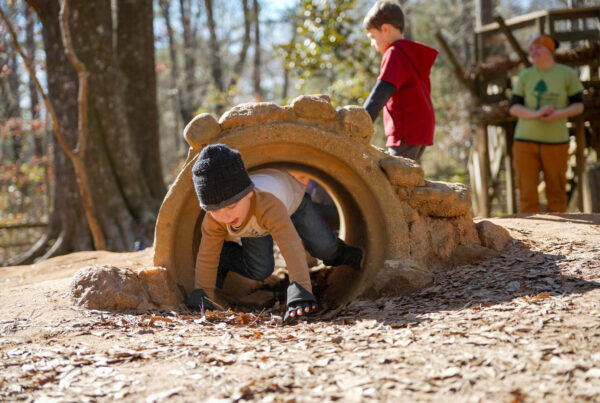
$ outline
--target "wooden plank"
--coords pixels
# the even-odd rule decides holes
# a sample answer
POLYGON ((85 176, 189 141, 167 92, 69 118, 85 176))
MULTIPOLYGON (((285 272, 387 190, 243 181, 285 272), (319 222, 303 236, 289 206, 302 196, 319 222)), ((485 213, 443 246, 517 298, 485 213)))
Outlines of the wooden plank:
MULTIPOLYGON (((565 9, 547 10, 541 10, 512 18, 505 21, 507 26, 513 29, 523 28, 522 27, 535 25, 538 20, 546 17, 552 15, 553 19, 591 18, 598 17, 598 13, 600 13, 600 7, 588 7, 584 8, 565 9)), ((492 32, 501 30, 498 24, 499 23, 496 22, 487 24, 475 29, 475 33, 479 34, 492 32)))
POLYGON ((490 168, 489 155, 489 148, 487 136, 487 124, 478 124, 476 131, 477 149, 478 147, 479 168, 480 172, 479 177, 480 182, 478 198, 479 202, 479 212, 482 217, 490 217, 489 179, 489 172, 490 168))
POLYGON ((585 127, 584 125, 585 121, 583 117, 579 117, 575 119, 576 148, 576 171, 577 185, 578 205, 579 211, 584 212, 584 183, 585 161, 585 156, 584 151, 586 147, 585 131, 585 127))
POLYGON ((592 7, 584 7, 568 9, 558 9, 548 10, 547 13, 551 15, 556 19, 558 17, 564 17, 564 19, 568 19, 586 17, 590 18, 593 17, 598 17, 600 12, 600 6, 596 6, 592 7))
MULTIPOLYGON (((538 11, 526 14, 509 19, 505 21, 508 26, 512 28, 524 26, 533 25, 538 18, 548 15, 547 9, 538 11)), ((487 24, 475 29, 475 33, 483 33, 495 31, 499 31, 499 26, 497 22, 487 24)))
POLYGON ((457 57, 445 39, 441 31, 436 31, 435 36, 451 63, 452 64, 454 73, 458 80, 470 91, 473 96, 477 97, 474 87, 472 82, 466 79, 465 74, 465 70, 462 64, 459 62, 457 57))
POLYGON ((572 41, 585 40, 592 40, 600 38, 600 32, 596 29, 590 29, 586 30, 576 31, 571 31, 555 32, 553 36, 560 42, 572 41))
POLYGON ((507 214, 516 214, 516 203, 515 180, 515 176, 513 164, 513 157, 512 150, 514 134, 516 123, 512 122, 503 126, 505 135, 505 161, 506 189, 507 214))
POLYGON ((527 56, 512 33, 510 28, 506 24, 504 20, 501 16, 496 16, 495 20, 498 24, 501 30, 506 37, 509 43, 513 49, 519 57, 521 61, 526 67, 530 67, 532 65, 527 56))
POLYGON ((587 172, 587 182, 589 207, 589 211, 585 212, 600 213, 600 163, 597 164, 587 172))

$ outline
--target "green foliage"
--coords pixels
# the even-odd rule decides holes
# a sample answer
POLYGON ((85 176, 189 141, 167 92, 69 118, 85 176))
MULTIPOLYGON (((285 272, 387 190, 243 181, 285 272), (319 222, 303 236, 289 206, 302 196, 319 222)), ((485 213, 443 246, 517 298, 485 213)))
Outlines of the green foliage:
POLYGON ((362 104, 370 92, 379 63, 374 51, 370 51, 369 42, 362 28, 362 23, 366 2, 355 0, 299 0, 299 3, 290 19, 295 27, 295 38, 290 43, 274 46, 283 61, 283 68, 291 72, 299 88, 305 92, 327 92, 332 98, 332 102, 337 105, 352 104, 362 104))

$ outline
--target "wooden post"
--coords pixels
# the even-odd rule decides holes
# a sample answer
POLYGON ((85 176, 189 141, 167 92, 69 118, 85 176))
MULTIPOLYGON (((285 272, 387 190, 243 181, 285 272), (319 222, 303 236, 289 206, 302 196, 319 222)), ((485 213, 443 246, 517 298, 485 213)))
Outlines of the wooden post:
POLYGON ((600 213, 600 162, 592 168, 587 172, 587 184, 589 191, 589 212, 600 213))
POLYGON ((576 172, 577 184, 578 208, 582 213, 584 210, 584 186, 585 158, 584 151, 586 147, 585 130, 585 122, 584 117, 580 116, 575 119, 576 148, 576 172))
POLYGON ((505 159, 506 191, 507 214, 516 214, 516 203, 515 180, 515 175, 513 165, 512 145, 513 145, 514 132, 516 123, 514 122, 510 122, 503 126, 505 133, 505 159))
POLYGON ((545 25, 546 17, 542 16, 543 17, 539 17, 536 21, 537 28, 539 33, 543 34, 546 32, 545 25))
POLYGON ((496 16, 495 20, 498 24, 501 31, 503 32, 512 48, 516 52, 519 57, 521 61, 526 67, 530 67, 531 63, 525 53, 512 33, 510 29, 506 24, 504 20, 501 16, 496 16))
POLYGON ((440 31, 435 32, 435 36, 443 50, 444 50, 454 69, 454 72, 458 80, 469 90, 472 95, 476 97, 477 95, 474 88, 473 82, 468 80, 465 76, 465 70, 462 64, 459 62, 457 57, 448 44, 443 35, 440 31))
POLYGON ((477 142, 476 146, 478 151, 479 165, 479 178, 478 189, 479 210, 482 217, 490 217, 489 179, 490 164, 489 161, 489 149, 487 133, 487 124, 483 123, 477 124, 476 138, 477 142))

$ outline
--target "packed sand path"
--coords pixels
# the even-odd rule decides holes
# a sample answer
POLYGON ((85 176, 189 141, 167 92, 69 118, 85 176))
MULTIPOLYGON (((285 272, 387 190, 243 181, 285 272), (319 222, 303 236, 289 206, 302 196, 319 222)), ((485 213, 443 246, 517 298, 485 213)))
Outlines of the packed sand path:
POLYGON ((151 265, 152 249, 132 253, 84 252, 58 257, 30 266, 0 268, 0 401, 9 401, 224 401, 418 401, 531 402, 600 401, 600 215, 566 214, 499 218, 490 220, 507 228, 514 238, 498 256, 479 263, 452 267, 437 277, 431 286, 413 295, 373 301, 355 301, 333 317, 326 317, 293 326, 281 326, 280 318, 268 312, 245 314, 230 312, 191 315, 187 312, 161 312, 132 314, 91 311, 74 306, 68 295, 69 283, 77 269, 94 263, 133 268, 151 265))

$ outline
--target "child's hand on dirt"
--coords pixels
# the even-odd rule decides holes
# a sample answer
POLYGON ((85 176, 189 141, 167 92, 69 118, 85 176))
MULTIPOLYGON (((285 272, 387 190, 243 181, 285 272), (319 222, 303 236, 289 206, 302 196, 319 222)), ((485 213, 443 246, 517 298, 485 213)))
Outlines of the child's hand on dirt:
POLYGON ((318 306, 315 298, 312 293, 311 293, 296 282, 292 282, 288 288, 287 293, 287 309, 284 318, 284 322, 291 322, 305 317, 310 314, 312 314, 318 310, 318 306))
POLYGON ((317 311, 318 307, 316 303, 303 303, 293 306, 288 306, 284 319, 285 322, 290 321, 295 318, 301 319, 300 317, 311 314, 317 311))

